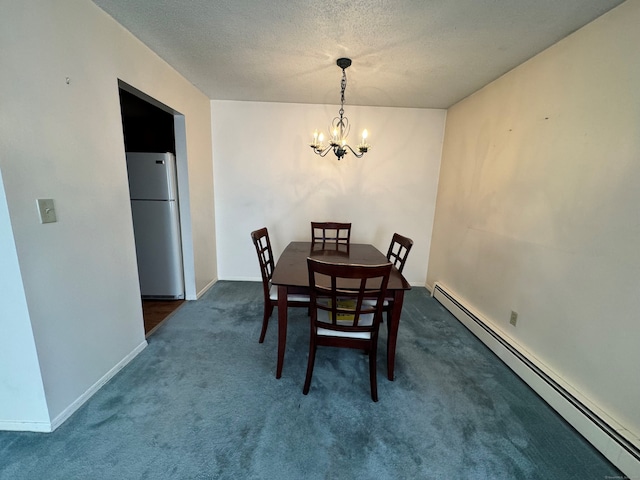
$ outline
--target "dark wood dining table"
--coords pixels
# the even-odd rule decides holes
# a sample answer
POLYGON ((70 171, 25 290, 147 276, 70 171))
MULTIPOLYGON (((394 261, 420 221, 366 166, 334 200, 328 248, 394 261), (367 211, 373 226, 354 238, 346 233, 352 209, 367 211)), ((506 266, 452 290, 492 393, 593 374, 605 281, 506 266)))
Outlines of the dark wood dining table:
MULTIPOLYGON (((281 378, 285 352, 288 316, 287 301, 288 294, 310 294, 307 260, 308 257, 319 258, 325 261, 338 263, 368 265, 382 264, 388 261, 385 255, 372 245, 366 244, 334 245, 313 244, 309 242, 291 242, 285 249, 278 260, 272 276, 272 284, 278 286, 278 346, 276 378, 281 378)), ((393 298, 391 316, 388 327, 387 352, 387 367, 389 380, 393 380, 397 337, 405 290, 410 290, 410 285, 398 270, 393 266, 387 289, 387 297, 393 298)))

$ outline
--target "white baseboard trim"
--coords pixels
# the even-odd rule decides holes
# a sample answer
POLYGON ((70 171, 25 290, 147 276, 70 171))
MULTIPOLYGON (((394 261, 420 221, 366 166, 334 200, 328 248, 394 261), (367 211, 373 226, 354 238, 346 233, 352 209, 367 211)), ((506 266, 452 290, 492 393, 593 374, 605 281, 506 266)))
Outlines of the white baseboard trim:
POLYGON ((197 293, 195 298, 187 298, 187 300, 195 300, 199 299, 203 295, 211 288, 216 284, 218 280, 219 279, 215 278, 211 281, 197 293))
POLYGON ((228 277, 230 278, 225 278, 221 280, 228 281, 239 281, 258 282, 262 282, 262 278, 260 277, 228 277))
POLYGON ((147 345, 146 340, 141 343, 131 352, 119 362, 69 406, 52 420, 50 432, 54 431, 58 427, 74 413, 104 385, 138 355, 147 345))
POLYGON ((638 438, 631 432, 626 429, 532 355, 514 341, 492 323, 470 308, 463 299, 439 282, 435 282, 431 294, 466 327, 489 348, 510 368, 599 451, 629 478, 640 478, 640 450, 638 438))
POLYGON ((4 421, 0 421, 0 431, 23 431, 27 432, 48 433, 52 431, 51 422, 22 422, 4 421))

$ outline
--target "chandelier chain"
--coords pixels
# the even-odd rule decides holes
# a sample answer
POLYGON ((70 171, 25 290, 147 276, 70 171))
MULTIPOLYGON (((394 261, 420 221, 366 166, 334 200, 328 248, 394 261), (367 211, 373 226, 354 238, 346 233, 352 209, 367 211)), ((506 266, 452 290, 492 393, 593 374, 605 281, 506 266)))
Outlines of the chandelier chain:
POLYGON ((345 93, 347 81, 346 75, 346 71, 343 67, 342 71, 341 90, 341 107, 339 111, 340 116, 342 117, 344 113, 344 109, 345 93))

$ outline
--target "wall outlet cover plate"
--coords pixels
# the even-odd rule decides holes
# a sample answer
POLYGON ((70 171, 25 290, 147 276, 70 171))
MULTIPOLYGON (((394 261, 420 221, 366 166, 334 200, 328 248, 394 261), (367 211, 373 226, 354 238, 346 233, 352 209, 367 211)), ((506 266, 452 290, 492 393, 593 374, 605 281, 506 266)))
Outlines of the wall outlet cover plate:
POLYGON ((53 199, 37 199, 37 204, 41 223, 52 223, 57 221, 54 205, 53 199))

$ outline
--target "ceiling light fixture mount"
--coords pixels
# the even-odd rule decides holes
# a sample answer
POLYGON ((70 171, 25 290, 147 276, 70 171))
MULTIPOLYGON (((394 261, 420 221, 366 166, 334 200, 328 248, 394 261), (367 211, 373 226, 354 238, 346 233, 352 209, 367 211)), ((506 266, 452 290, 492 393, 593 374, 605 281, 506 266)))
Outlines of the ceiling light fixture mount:
POLYGON ((360 144, 356 146, 356 150, 347 144, 347 138, 350 129, 350 125, 346 116, 344 116, 344 102, 347 79, 346 78, 346 70, 352 63, 351 59, 347 58, 339 58, 336 62, 337 66, 342 69, 341 92, 341 107, 339 111, 339 116, 334 118, 329 128, 330 136, 328 145, 324 145, 324 137, 323 133, 316 130, 313 136, 313 141, 310 145, 314 152, 323 158, 331 149, 340 161, 350 150, 359 159, 372 147, 366 141, 368 134, 366 128, 362 133, 362 139, 360 144))

